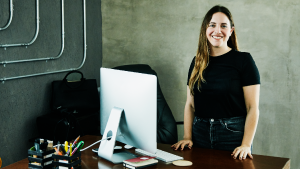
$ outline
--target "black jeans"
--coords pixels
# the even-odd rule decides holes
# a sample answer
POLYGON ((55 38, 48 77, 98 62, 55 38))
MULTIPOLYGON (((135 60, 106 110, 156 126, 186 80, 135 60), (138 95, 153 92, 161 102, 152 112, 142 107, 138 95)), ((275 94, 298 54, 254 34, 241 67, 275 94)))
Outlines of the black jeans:
POLYGON ((217 119, 209 118, 203 118, 195 117, 193 122, 192 135, 193 146, 197 147, 213 149, 224 150, 229 151, 233 151, 236 147, 241 146, 242 140, 243 139, 245 122, 246 116, 237 117, 217 119))

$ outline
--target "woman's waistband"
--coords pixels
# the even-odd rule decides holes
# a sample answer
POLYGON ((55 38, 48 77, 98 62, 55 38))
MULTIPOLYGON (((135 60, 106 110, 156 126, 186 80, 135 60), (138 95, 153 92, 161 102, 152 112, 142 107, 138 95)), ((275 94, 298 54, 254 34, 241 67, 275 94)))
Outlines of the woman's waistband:
POLYGON ((204 118, 196 116, 194 117, 198 120, 197 121, 209 122, 211 123, 212 122, 224 122, 228 123, 239 122, 244 122, 246 120, 246 116, 231 117, 227 118, 204 118))

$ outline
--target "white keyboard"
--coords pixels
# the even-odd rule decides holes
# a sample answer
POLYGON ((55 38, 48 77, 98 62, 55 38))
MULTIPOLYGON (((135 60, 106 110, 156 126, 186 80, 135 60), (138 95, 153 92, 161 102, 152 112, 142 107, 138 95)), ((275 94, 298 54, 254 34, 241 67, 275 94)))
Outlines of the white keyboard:
POLYGON ((148 152, 140 149, 135 149, 135 152, 138 153, 142 154, 143 155, 149 156, 156 157, 156 159, 161 160, 165 162, 170 162, 178 160, 183 160, 183 157, 178 156, 174 154, 168 153, 168 152, 157 149, 157 152, 155 154, 151 153, 148 152))

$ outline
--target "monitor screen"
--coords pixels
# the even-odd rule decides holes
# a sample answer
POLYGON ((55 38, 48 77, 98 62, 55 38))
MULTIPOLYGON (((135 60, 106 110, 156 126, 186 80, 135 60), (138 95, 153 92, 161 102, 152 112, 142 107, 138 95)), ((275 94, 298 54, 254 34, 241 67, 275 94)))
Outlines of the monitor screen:
POLYGON ((121 116, 116 140, 134 147, 142 149, 151 153, 155 153, 157 149, 157 77, 154 75, 144 74, 140 73, 124 71, 106 68, 100 68, 100 113, 101 135, 103 135, 109 116, 114 106, 125 110, 124 111, 121 116))

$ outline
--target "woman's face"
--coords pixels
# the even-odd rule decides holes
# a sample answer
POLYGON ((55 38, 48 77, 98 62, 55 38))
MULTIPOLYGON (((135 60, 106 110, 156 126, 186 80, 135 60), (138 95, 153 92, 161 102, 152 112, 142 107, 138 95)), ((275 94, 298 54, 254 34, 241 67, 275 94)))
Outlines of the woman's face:
POLYGON ((213 14, 212 18, 207 29, 206 30, 206 35, 212 47, 220 48, 227 47, 227 42, 232 33, 234 28, 231 28, 230 22, 228 18, 225 14, 221 12, 216 12, 218 13, 213 14))

